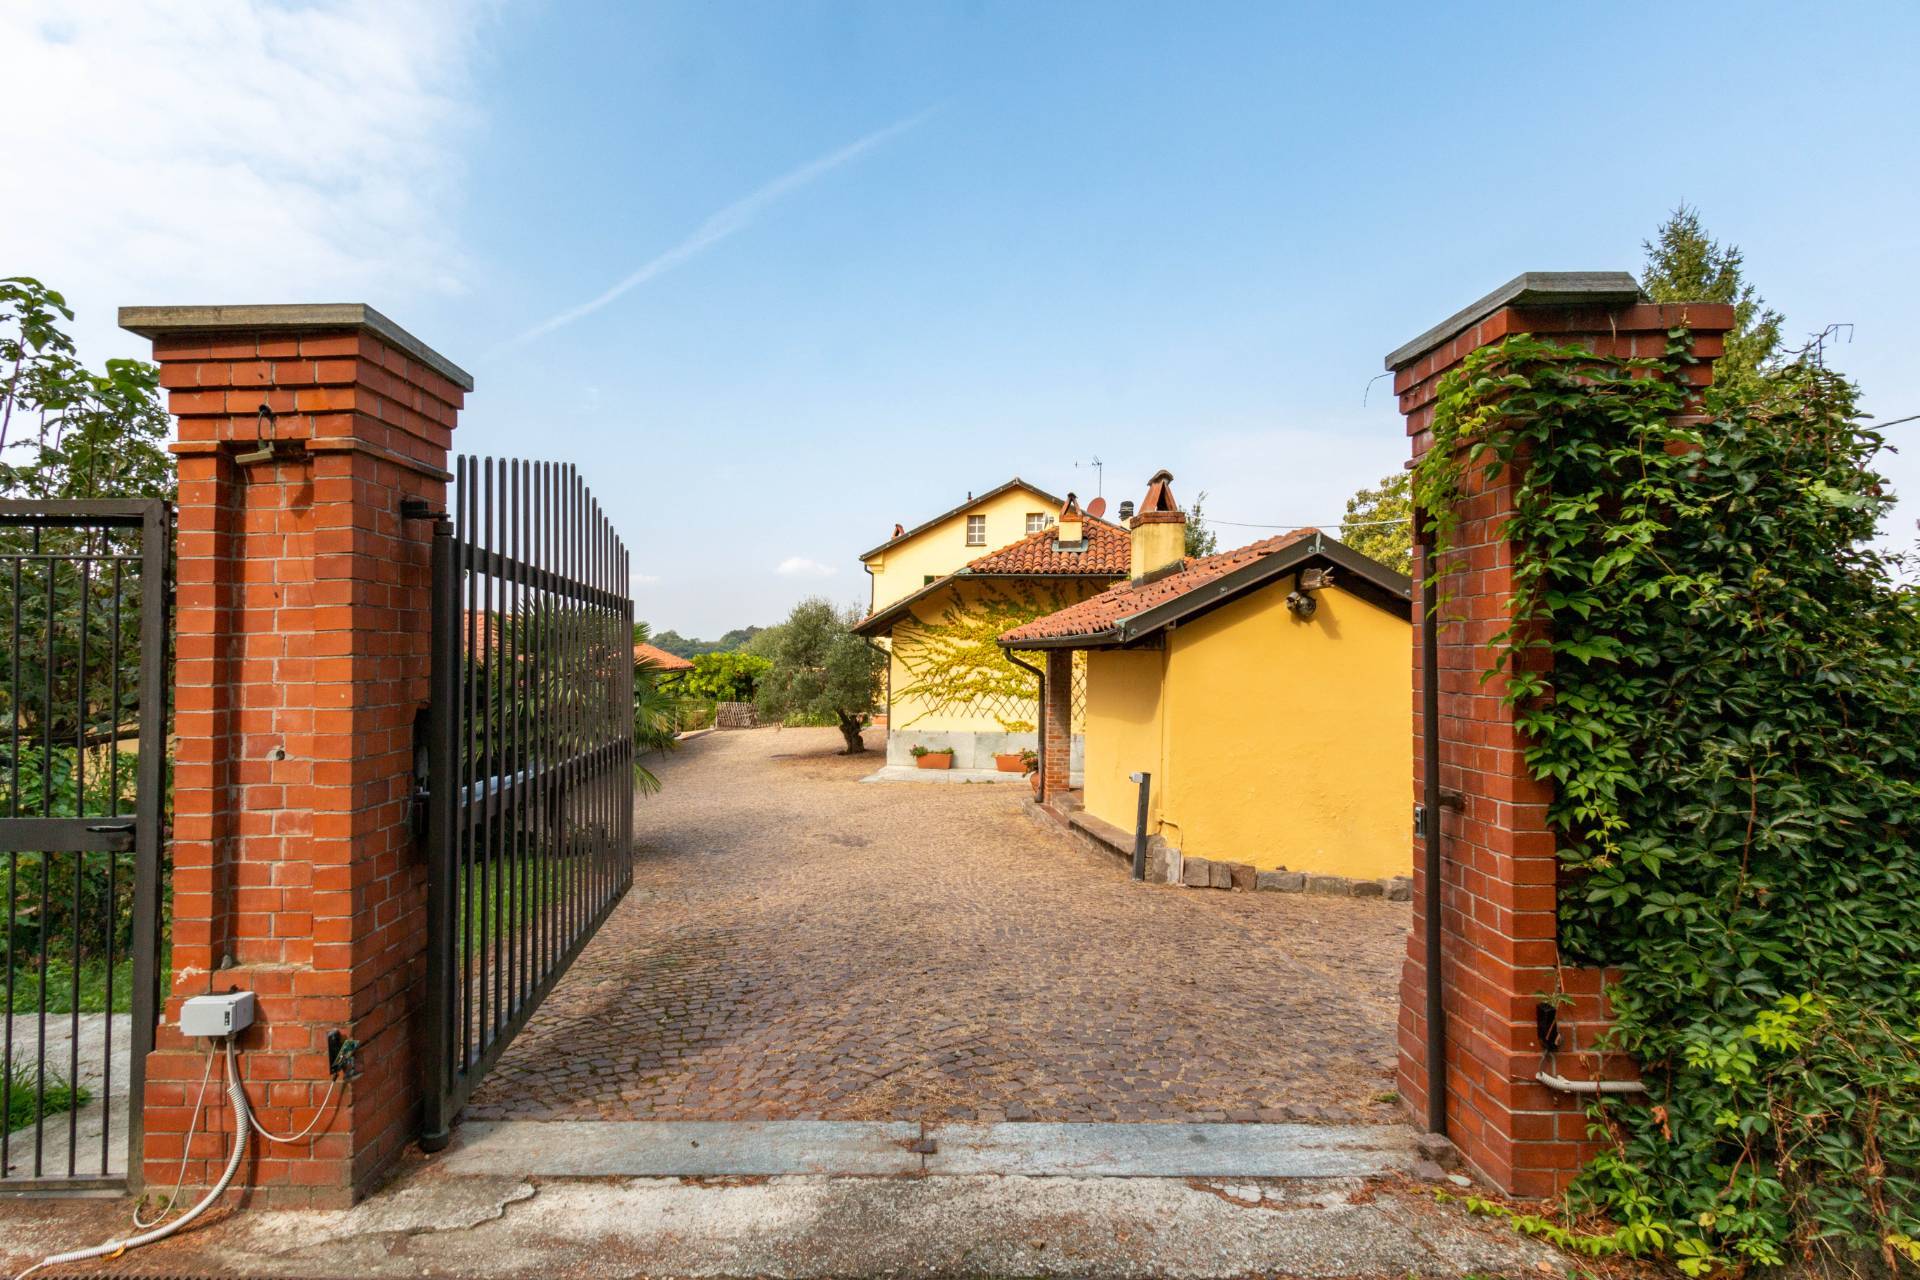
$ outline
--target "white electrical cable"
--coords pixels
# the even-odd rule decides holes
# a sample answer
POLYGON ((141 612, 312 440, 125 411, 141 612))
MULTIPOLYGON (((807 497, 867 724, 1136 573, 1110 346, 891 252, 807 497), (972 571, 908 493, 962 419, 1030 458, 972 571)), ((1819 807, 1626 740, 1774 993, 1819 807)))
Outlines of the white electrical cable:
MULTIPOLYGON (((327 1118, 339 1080, 336 1075, 330 1080, 326 1094, 309 1125, 297 1134, 284 1136, 273 1133, 263 1126, 249 1108, 249 1120, 255 1132, 275 1143, 289 1144, 308 1139, 323 1118, 327 1118)), ((239 1067, 234 1055, 233 1041, 229 1037, 227 1047, 228 1071, 239 1079, 239 1067)))
POLYGON ((213 1044, 208 1041, 206 1055, 206 1067, 190 1121, 183 1142, 183 1151, 175 1184, 157 1217, 150 1221, 143 1220, 137 1204, 133 1213, 133 1222, 137 1229, 150 1229, 166 1219, 177 1203, 191 1155, 191 1147, 214 1066, 217 1059, 213 1044))
MULTIPOLYGON (((257 1132, 270 1141, 289 1143, 307 1139, 330 1109, 339 1080, 333 1080, 313 1120, 300 1133, 286 1137, 271 1133, 255 1120, 239 1070, 234 1036, 224 1037, 228 1096, 233 1111, 235 1139, 227 1164, 219 1180, 200 1201, 180 1217, 141 1234, 74 1251, 49 1255, 18 1274, 13 1280, 25 1280, 34 1273, 48 1267, 122 1253, 167 1238, 197 1219, 225 1193, 235 1178, 246 1151, 250 1132, 257 1132)), ((208 1063, 187 1136, 188 1151, 183 1151, 181 1175, 160 1218, 170 1212, 183 1182, 191 1143, 215 1057, 212 1043, 208 1044, 208 1063)), ((137 1228, 150 1225, 142 1222, 136 1208, 134 1218, 137 1228)))
POLYGON ((83 1249, 49 1255, 20 1273, 14 1280, 22 1280, 43 1268, 100 1257, 114 1256, 167 1238, 198 1218, 224 1194, 236 1176, 248 1145, 251 1120, 247 1099, 237 1075, 229 1075, 227 1091, 234 1118, 235 1140, 226 1166, 220 1178, 201 1200, 180 1217, 153 1230, 83 1249))

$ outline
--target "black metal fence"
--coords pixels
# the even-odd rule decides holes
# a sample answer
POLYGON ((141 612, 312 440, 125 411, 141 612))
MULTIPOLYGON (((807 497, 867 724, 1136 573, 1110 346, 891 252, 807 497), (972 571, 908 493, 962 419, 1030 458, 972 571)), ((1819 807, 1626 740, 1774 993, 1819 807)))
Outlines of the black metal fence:
POLYGON ((164 887, 160 829, 166 788, 170 514, 160 500, 56 502, 0 500, 0 705, 0 897, 4 897, 5 1007, 0 1189, 116 1189, 138 1179, 141 1083, 156 1019, 164 887))
POLYGON ((427 806, 429 863, 428 1069, 423 1145, 435 1150, 475 1086, 629 887, 634 785, 632 611, 627 552, 572 465, 464 458, 457 463, 454 511, 436 530, 427 806))

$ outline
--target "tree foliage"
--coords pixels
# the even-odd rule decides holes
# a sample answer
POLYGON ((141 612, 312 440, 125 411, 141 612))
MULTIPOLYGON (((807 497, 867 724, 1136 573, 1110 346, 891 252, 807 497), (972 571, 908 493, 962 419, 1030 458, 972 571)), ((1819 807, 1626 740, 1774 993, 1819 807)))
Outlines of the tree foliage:
POLYGON ((814 597, 798 603, 783 624, 770 669, 759 682, 757 703, 762 717, 781 721, 792 714, 832 722, 842 731, 848 755, 866 750, 860 734, 871 716, 886 657, 850 628, 863 616, 858 609, 840 609, 824 598, 814 597))
POLYGON ((755 625, 729 630, 717 640, 709 641, 684 637, 674 630, 661 631, 649 641, 664 651, 691 660, 703 654, 745 649, 763 629, 755 625))
POLYGON ((1708 403, 1716 405, 1742 402, 1760 395, 1766 371, 1781 353, 1783 317, 1767 305, 1744 275, 1744 254, 1739 247, 1715 242, 1704 229, 1698 210, 1683 203, 1674 210, 1652 240, 1642 242, 1646 258, 1641 284, 1648 297, 1659 303, 1709 302, 1733 304, 1736 324, 1725 336, 1725 354, 1716 362, 1715 379, 1708 403))
POLYGON ((164 446, 170 423, 159 396, 157 367, 144 361, 108 359, 102 372, 91 372, 78 360, 72 340, 61 326, 74 318, 62 295, 25 276, 0 280, 0 496, 15 498, 74 499, 109 497, 171 497, 174 472, 164 446))
POLYGON ((1184 531, 1184 554, 1191 558, 1203 557, 1215 554, 1217 550, 1217 535, 1205 520, 1203 507, 1209 493, 1203 490, 1196 495, 1191 507, 1187 510, 1184 531))
POLYGON ((1497 475, 1515 468, 1513 619, 1492 670, 1527 737, 1526 766, 1556 789, 1550 812, 1561 846, 1560 940, 1570 959, 1621 968, 1613 995, 1618 1043, 1641 1062, 1652 1105, 1597 1106, 1594 1131, 1609 1142, 1576 1187, 1622 1222, 1628 1239, 1661 1247, 1689 1273, 1794 1262, 1834 1271, 1920 1263, 1920 842, 1920 604, 1898 588, 1870 541, 1893 496, 1872 465, 1883 440, 1855 415, 1853 387, 1809 356, 1773 372, 1755 403, 1728 402, 1706 427, 1678 425, 1687 345, 1677 331, 1664 359, 1605 359, 1522 335, 1475 353, 1443 380, 1415 497, 1435 526, 1437 563, 1452 571, 1451 530, 1468 470, 1497 475))
POLYGON ((749 702, 754 700, 757 684, 772 666, 771 658, 743 652, 713 652, 696 655, 692 660, 693 670, 686 673, 680 682, 681 689, 687 696, 729 702, 749 702))
POLYGON ((1409 472, 1401 471, 1384 477, 1377 488, 1362 488, 1346 502, 1338 538, 1346 545, 1403 574, 1411 571, 1412 509, 1409 472))

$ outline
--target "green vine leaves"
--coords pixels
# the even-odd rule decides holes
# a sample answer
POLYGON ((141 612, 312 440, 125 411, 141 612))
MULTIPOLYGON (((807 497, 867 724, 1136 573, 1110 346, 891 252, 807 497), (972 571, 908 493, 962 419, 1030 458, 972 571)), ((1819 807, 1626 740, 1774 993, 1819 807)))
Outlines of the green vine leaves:
POLYGON ((1432 446, 1415 472, 1415 496, 1446 582, 1477 572, 1510 575, 1511 607, 1486 643, 1484 679, 1512 709, 1531 774, 1550 783, 1562 865, 1559 942, 1570 962, 1620 966, 1613 997, 1618 1044, 1637 1055, 1657 1105, 1596 1110, 1596 1132, 1609 1140, 1576 1189, 1692 1274, 1793 1261, 1834 1272, 1911 1266, 1920 1227, 1920 639, 1920 603, 1871 543, 1892 498, 1872 462, 1883 440, 1856 412, 1854 388, 1810 355, 1770 373, 1759 398, 1703 425, 1694 418, 1689 335, 1674 331, 1662 357, 1619 360, 1521 335, 1475 353, 1440 383, 1432 446), (1510 512, 1494 527, 1481 493, 1509 484, 1510 512))
POLYGON ((1075 590, 1063 584, 983 579, 955 585, 935 621, 914 619, 895 625, 892 651, 909 676, 909 682, 893 691, 896 704, 918 702, 920 710, 902 724, 906 728, 935 714, 974 714, 993 718, 1007 734, 1034 731, 1035 689, 1032 673, 1012 664, 997 639, 1006 631, 1083 599, 1092 590, 1075 590))

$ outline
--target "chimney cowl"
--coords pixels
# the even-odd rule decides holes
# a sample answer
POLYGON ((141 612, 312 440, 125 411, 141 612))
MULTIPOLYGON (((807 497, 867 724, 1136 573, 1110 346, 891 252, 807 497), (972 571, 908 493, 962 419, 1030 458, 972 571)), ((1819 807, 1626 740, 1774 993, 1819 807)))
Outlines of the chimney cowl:
POLYGON ((1135 512, 1135 504, 1131 499, 1120 502, 1118 510, 1118 518, 1122 521, 1130 520, 1135 512))
POLYGON ((1180 569, 1185 561, 1185 514, 1180 511, 1171 490, 1172 473, 1163 469, 1151 476, 1144 499, 1128 521, 1131 532, 1130 549, 1130 579, 1137 585, 1180 569))
POLYGON ((1083 546, 1084 537, 1083 514, 1078 502, 1076 494, 1069 492, 1058 515, 1054 528, 1055 545, 1064 548, 1083 546))

